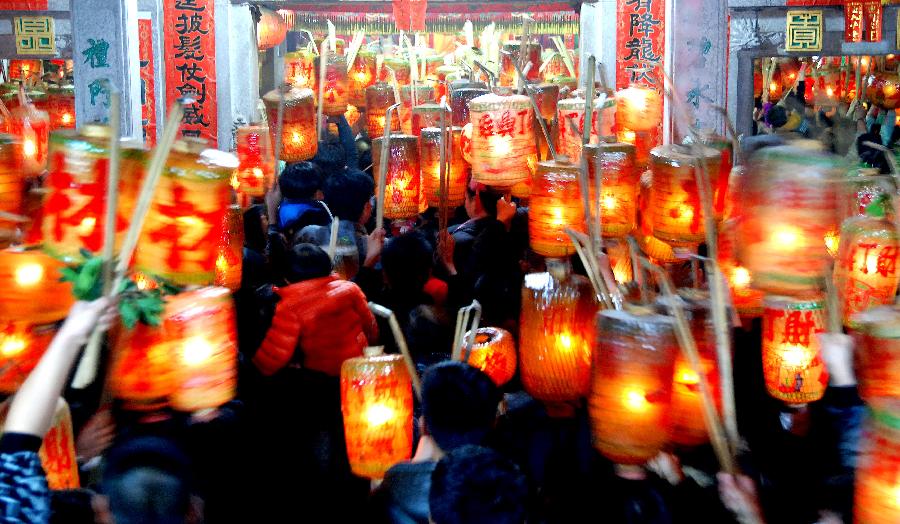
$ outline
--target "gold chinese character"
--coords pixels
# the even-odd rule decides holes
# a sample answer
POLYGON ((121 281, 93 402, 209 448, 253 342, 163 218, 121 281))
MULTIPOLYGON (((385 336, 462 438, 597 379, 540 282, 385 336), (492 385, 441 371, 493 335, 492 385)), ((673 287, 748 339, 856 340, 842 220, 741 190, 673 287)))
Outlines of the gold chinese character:
POLYGON ((787 19, 786 42, 785 49, 788 51, 821 51, 822 47, 823 19, 823 12, 820 10, 792 10, 787 12, 787 19))

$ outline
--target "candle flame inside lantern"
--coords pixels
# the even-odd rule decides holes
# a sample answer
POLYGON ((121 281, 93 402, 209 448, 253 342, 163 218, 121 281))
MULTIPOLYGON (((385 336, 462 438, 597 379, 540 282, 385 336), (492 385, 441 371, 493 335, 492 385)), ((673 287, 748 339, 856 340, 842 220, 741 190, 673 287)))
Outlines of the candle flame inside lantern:
POLYGON ((811 357, 810 351, 806 347, 795 345, 788 345, 783 347, 782 352, 782 360, 787 367, 803 368, 807 367, 810 361, 811 357))
MULTIPOLYGON (((834 96, 834 92, 833 88, 829 86, 829 87, 826 88, 826 93, 828 97, 832 97, 834 96)), ((885 92, 887 92, 887 88, 885 88, 885 92)))
POLYGON ((830 256, 834 257, 837 255, 839 246, 840 238, 840 233, 836 230, 831 230, 825 234, 824 239, 825 245, 828 252, 830 256))
POLYGON ((798 247, 797 245, 802 236, 800 232, 796 227, 788 226, 782 226, 773 231, 772 235, 772 239, 778 246, 778 247, 790 249, 798 247))
POLYGON ((227 259, 225 255, 220 253, 216 260, 216 268, 218 272, 226 272, 229 268, 227 259))
POLYGON ((677 372, 676 370, 675 382, 681 384, 690 386, 699 384, 699 375, 687 365, 679 365, 677 372))
POLYGON ((558 208, 554 208, 552 212, 553 214, 552 224, 557 227, 561 227, 565 224, 565 220, 562 209, 558 208))
POLYGON ((775 92, 776 92, 779 86, 778 85, 776 82, 771 82, 770 85, 770 92, 774 93, 775 92))
POLYGON ((69 113, 63 113, 61 117, 61 122, 66 125, 71 124, 72 120, 72 115, 69 113))
POLYGON ((649 406, 649 402, 647 401, 645 392, 639 388, 633 387, 628 387, 623 390, 622 397, 623 404, 630 410, 634 412, 643 412, 647 410, 649 406))
POLYGON ((291 136, 291 140, 293 144, 298 145, 302 145, 304 142, 303 138, 301 134, 295 131, 293 131, 291 136))
POLYGON ((380 427, 392 421, 395 417, 395 410, 388 406, 382 403, 378 403, 370 406, 366 411, 365 417, 366 421, 370 427, 380 427))
POLYGON ((734 268, 731 277, 732 284, 736 287, 741 288, 747 287, 750 283, 751 279, 750 271, 743 267, 739 266, 734 268))
POLYGON ((511 152, 511 140, 507 137, 496 136, 492 136, 490 139, 491 149, 493 149, 496 154, 500 156, 507 155, 511 152))
POLYGON ((557 347, 564 352, 571 352, 573 344, 572 336, 567 333, 562 333, 557 336, 557 347))
POLYGON ((693 207, 687 204, 681 204, 675 211, 677 215, 677 218, 681 218, 687 221, 692 220, 694 215, 694 211, 693 207))
POLYGON ((26 341, 22 335, 6 335, 0 345, 0 354, 6 357, 14 356, 22 352, 27 346, 26 341))
POLYGON ((15 282, 21 286, 32 286, 38 283, 43 279, 44 269, 40 264, 34 263, 29 264, 24 264, 18 267, 15 272, 15 282))
POLYGON ((617 206, 617 202, 614 196, 609 195, 605 195, 603 199, 602 206, 604 210, 611 211, 615 210, 617 206))
POLYGON ((80 223, 78 227, 78 231, 79 235, 83 236, 87 236, 91 235, 96 225, 96 217, 85 217, 80 223))
POLYGON ((34 157, 37 153, 37 145, 35 140, 31 138, 26 138, 23 143, 23 154, 28 157, 34 157))
POLYGON ((194 366, 202 364, 206 361, 213 355, 214 349, 207 339, 200 337, 196 337, 186 341, 183 347, 182 360, 186 365, 194 366))

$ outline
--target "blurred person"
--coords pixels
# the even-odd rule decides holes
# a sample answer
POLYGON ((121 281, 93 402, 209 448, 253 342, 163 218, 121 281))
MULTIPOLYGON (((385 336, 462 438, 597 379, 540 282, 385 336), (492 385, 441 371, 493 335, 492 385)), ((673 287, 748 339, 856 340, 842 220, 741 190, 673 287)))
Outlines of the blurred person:
POLYGON ((344 115, 326 117, 328 124, 335 124, 339 133, 336 137, 327 131, 322 133, 322 138, 319 142, 317 152, 311 161, 320 167, 326 179, 347 169, 359 169, 359 160, 354 133, 344 115))

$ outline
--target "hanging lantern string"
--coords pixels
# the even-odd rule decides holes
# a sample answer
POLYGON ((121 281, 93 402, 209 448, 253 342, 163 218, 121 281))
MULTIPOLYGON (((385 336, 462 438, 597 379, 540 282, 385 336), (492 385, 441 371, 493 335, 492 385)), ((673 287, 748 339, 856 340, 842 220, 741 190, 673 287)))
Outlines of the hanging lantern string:
POLYGON ((451 360, 468 362, 471 354, 471 350, 474 344, 475 334, 479 326, 482 312, 482 308, 480 304, 477 300, 473 300, 472 304, 459 309, 455 328, 454 339, 451 355, 451 360), (463 338, 468 330, 469 336, 464 342, 463 338))
POLYGON ((721 420, 716 410, 711 390, 702 367, 695 340, 691 331, 683 308, 681 299, 677 294, 670 278, 663 269, 645 258, 640 257, 641 265, 656 277, 657 282, 663 295, 667 297, 667 303, 670 314, 674 320, 675 334, 682 352, 697 377, 702 401, 704 419, 710 436, 710 440, 722 470, 728 473, 733 473, 737 470, 732 449, 727 442, 721 420))
POLYGON ((384 207, 384 198, 386 177, 389 160, 391 130, 393 113, 400 107, 399 101, 387 109, 385 116, 385 123, 384 134, 382 138, 381 155, 378 170, 377 188, 376 229, 383 229, 384 207))
POLYGON ((385 307, 369 301, 368 306, 372 313, 387 320, 390 328, 400 351, 402 355, 411 379, 414 391, 418 400, 421 401, 421 381, 414 362, 409 351, 407 343, 401 328, 393 311, 385 307))
MULTIPOLYGON (((539 118, 538 121, 547 143, 551 155, 554 160, 559 161, 560 159, 557 153, 556 147, 554 145, 549 132, 543 118, 539 118)), ((523 83, 526 93, 532 104, 535 114, 541 114, 539 106, 530 85, 526 82, 523 83)), ((524 76, 522 70, 517 63, 513 61, 514 65, 521 78, 524 76)), ((508 51, 502 51, 500 52, 511 57, 512 53, 508 51)))

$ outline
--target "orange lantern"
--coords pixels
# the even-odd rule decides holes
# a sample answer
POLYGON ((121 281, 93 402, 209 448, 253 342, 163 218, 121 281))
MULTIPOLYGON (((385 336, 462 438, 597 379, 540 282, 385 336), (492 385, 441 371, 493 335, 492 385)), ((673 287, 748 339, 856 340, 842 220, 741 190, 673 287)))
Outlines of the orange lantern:
MULTIPOLYGON (((422 129, 427 128, 435 128, 440 127, 440 116, 442 109, 440 105, 433 103, 421 104, 412 108, 411 129, 412 135, 421 136, 422 129)), ((450 121, 448 117, 446 124, 450 126, 450 121)))
POLYGON ((66 85, 49 89, 48 98, 48 112, 51 120, 50 125, 51 131, 62 129, 75 129, 75 99, 74 86, 70 85, 66 85))
POLYGON ((216 270, 215 285, 225 287, 233 291, 239 290, 241 283, 244 236, 242 208, 238 205, 230 205, 224 219, 224 223, 221 229, 222 235, 218 249, 218 253, 215 264, 216 270))
POLYGON ((656 129, 649 131, 634 131, 617 125, 618 129, 616 135, 618 142, 627 143, 635 146, 636 154, 636 164, 642 168, 648 165, 650 158, 650 152, 659 142, 659 134, 656 129))
POLYGON ((900 408, 895 401, 889 409, 870 409, 864 429, 863 436, 855 477, 854 524, 886 524, 900 522, 900 414, 900 408))
POLYGON ((484 87, 463 87, 465 88, 453 89, 450 96, 450 103, 452 114, 452 122, 454 126, 464 126, 470 122, 470 111, 469 104, 471 100, 491 92, 484 87))
POLYGON ((819 400, 823 395, 829 379, 816 333, 824 332, 826 310, 824 299, 819 293, 805 298, 767 296, 764 301, 762 354, 764 375, 768 393, 775 398, 789 404, 803 404, 819 400))
MULTIPOLYGON (((387 109, 395 103, 395 94, 393 89, 388 83, 380 82, 366 88, 366 105, 367 127, 369 138, 374 139, 383 136, 386 119, 386 115, 387 109)), ((398 118, 392 117, 391 127, 391 131, 400 132, 400 122, 398 118)))
MULTIPOLYGON (((513 378, 516 368, 516 347, 512 335, 504 329, 492 327, 480 327, 476 332, 471 352, 467 361, 464 352, 461 355, 461 360, 482 371, 490 377, 496 385, 502 386, 513 378)), ((467 332, 463 340, 464 345, 469 338, 472 332, 467 332)))
MULTIPOLYGON (((662 240, 675 246, 695 246, 705 241, 705 228, 701 203, 695 176, 696 157, 691 149, 671 144, 654 148, 651 152, 651 165, 653 176, 648 207, 652 215, 653 235, 662 240)), ((710 148, 702 147, 702 157, 713 186, 719 169, 720 153, 710 148)))
POLYGON ((677 349, 671 318, 660 315, 611 310, 598 313, 598 349, 595 353, 590 395, 588 404, 594 447, 609 459, 618 464, 642 464, 656 455, 668 440, 671 426, 671 403, 674 360, 677 349))
MULTIPOLYGON (((314 93, 311 89, 303 88, 290 88, 286 86, 282 88, 284 99, 281 151, 279 159, 289 163, 308 160, 314 157, 317 151, 318 141, 314 93)), ((278 125, 278 107, 281 94, 277 88, 266 94, 263 98, 266 107, 270 134, 274 143, 278 125)))
POLYGON ((423 80, 427 81, 433 86, 432 82, 438 80, 439 76, 438 69, 444 65, 444 55, 431 55, 420 58, 420 63, 424 63, 425 72, 423 80))
POLYGON ((347 452, 352 472, 356 475, 369 478, 382 478, 389 468, 398 462, 409 459, 412 451, 413 401, 411 379, 400 355, 382 355, 379 348, 366 348, 366 357, 356 357, 344 361, 341 368, 341 401, 347 452))
POLYGON ((17 107, 11 111, 12 118, 9 124, 9 132, 19 140, 21 144, 22 165, 24 174, 31 176, 39 175, 46 167, 47 161, 49 134, 49 117, 46 111, 37 110, 34 106, 30 105, 26 107, 17 107))
POLYGON ((19 145, 13 136, 0 134, 0 211, 16 214, 22 214, 25 188, 25 179, 20 169, 19 145))
POLYGON ((412 114, 413 108, 421 104, 430 103, 434 102, 434 89, 430 86, 421 84, 414 86, 402 86, 400 90, 401 101, 401 105, 399 109, 399 115, 401 123, 401 129, 404 134, 416 134, 412 128, 412 114))
POLYGON ((579 168, 571 163, 552 160, 539 163, 530 202, 529 219, 529 244, 535 253, 549 257, 565 257, 575 253, 575 248, 565 231, 566 227, 579 231, 584 231, 585 216, 579 183, 579 168))
POLYGON ((887 110, 894 109, 900 106, 900 79, 897 74, 881 73, 869 76, 865 92, 868 99, 881 108, 887 110))
MULTIPOLYGON (((574 162, 580 161, 585 121, 585 100, 581 98, 571 98, 558 102, 558 111, 559 131, 557 148, 559 153, 567 156, 574 162)), ((600 137, 612 135, 615 122, 615 100, 607 99, 601 106, 595 102, 593 113, 589 144, 596 144, 600 142, 600 137)))
MULTIPOLYGON (((410 135, 391 135, 389 139, 389 153, 385 183, 385 194, 377 196, 384 199, 384 217, 388 219, 405 219, 416 216, 419 212, 421 193, 421 177, 419 165, 418 144, 417 137, 410 135)), ((380 137, 372 140, 373 165, 377 167, 381 165, 382 144, 386 137, 380 137)))
POLYGON ((634 131, 649 131, 656 128, 662 121, 662 105, 659 92, 646 87, 634 85, 615 93, 616 109, 616 121, 619 127, 634 131))
POLYGON ((236 152, 239 164, 237 170, 233 173, 231 182, 232 186, 239 194, 251 197, 262 197, 274 182, 275 161, 268 126, 256 124, 239 127, 236 132, 236 152))
MULTIPOLYGON (((125 401, 130 410, 151 410, 166 406, 169 398, 175 391, 177 385, 175 373, 175 360, 164 321, 160 326, 149 326, 139 322, 131 330, 121 325, 117 326, 113 333, 112 363, 108 375, 108 386, 110 394, 115 398, 125 401)), ((168 306, 164 316, 167 318, 172 306, 168 306)))
MULTIPOLYGON (((515 68, 514 61, 519 60, 521 42, 517 41, 508 41, 503 44, 502 51, 512 53, 508 54, 501 52, 500 59, 500 73, 498 79, 499 86, 513 86, 517 84, 518 80, 518 74, 515 68)), ((531 67, 525 74, 527 79, 532 81, 541 79, 540 69, 542 64, 541 55, 541 45, 538 43, 529 43, 526 52, 525 63, 521 64, 523 71, 530 61, 531 67)))
POLYGON ((535 398, 545 402, 565 402, 575 400, 586 396, 590 388, 591 355, 595 334, 594 319, 598 306, 592 287, 586 278, 572 273, 568 259, 547 259, 548 272, 527 274, 523 282, 519 348, 520 375, 525 390, 535 398))
POLYGON ((751 288, 752 275, 749 270, 739 264, 736 258, 736 223, 735 219, 727 219, 721 223, 718 239, 718 259, 720 268, 727 280, 736 312, 742 317, 751 318, 761 317, 763 312, 763 302, 764 292, 751 288))
MULTIPOLYGON (((419 154, 425 198, 429 206, 438 207, 440 203, 440 159, 441 129, 436 127, 423 128, 419 140, 419 154)), ((465 201, 465 190, 468 172, 468 165, 463 158, 460 146, 462 128, 456 127, 447 131, 452 134, 452 143, 446 153, 448 161, 448 169, 446 173, 449 183, 449 188, 447 196, 447 204, 451 208, 463 205, 465 201)))
POLYGON ((317 70, 315 66, 317 55, 311 50, 305 49, 292 52, 286 54, 284 60, 284 82, 291 85, 296 88, 309 88, 315 92, 317 83, 317 70))
POLYGON ((509 187, 529 181, 537 163, 537 151, 535 146, 533 111, 529 98, 521 95, 503 96, 488 94, 473 99, 469 104, 471 122, 473 126, 472 139, 472 167, 473 179, 488 186, 509 187))
POLYGON ((636 219, 640 177, 639 172, 635 165, 635 147, 624 143, 602 143, 598 145, 587 145, 588 157, 589 178, 591 182, 591 202, 595 202, 595 180, 598 162, 599 162, 603 178, 601 191, 602 235, 608 238, 621 238, 632 232, 636 225, 636 219))
POLYGON ((322 88, 324 89, 323 102, 323 114, 330 116, 336 116, 343 115, 346 111, 348 103, 349 91, 349 81, 347 69, 346 57, 340 55, 329 53, 327 59, 325 70, 325 75, 322 88))
POLYGON ((758 150, 743 183, 742 214, 738 230, 738 260, 753 275, 753 286, 770 293, 795 294, 821 289, 824 280, 829 274, 830 259, 824 241, 826 233, 837 226, 836 189, 843 172, 835 157, 814 149, 784 146, 758 150))
POLYGON ((263 7, 259 7, 260 17, 256 30, 258 47, 259 50, 264 50, 274 48, 284 41, 289 28, 283 17, 277 11, 263 7))
POLYGON ((461 71, 459 67, 455 65, 442 65, 436 68, 436 80, 433 84, 435 88, 435 99, 439 101, 442 97, 446 97, 449 101, 449 93, 448 86, 451 81, 457 78, 461 75, 461 71))
POLYGON ((875 306, 893 303, 900 281, 900 275, 897 271, 897 258, 900 253, 900 241, 894 224, 882 216, 852 218, 846 221, 841 229, 840 246, 834 272, 834 280, 841 302, 845 325, 853 328, 852 315, 875 306))
POLYGON ((632 282, 634 278, 633 266, 630 247, 627 241, 613 238, 605 241, 606 252, 610 260, 610 264, 613 275, 616 281, 621 284, 626 284, 632 282))
POLYGON ((558 77, 569 76, 569 72, 562 54, 558 52, 553 52, 547 60, 542 65, 540 73, 543 80, 548 81, 558 77))
MULTIPOLYGON (((56 334, 56 324, 32 324, 29 320, 18 321, 0 321, 0 367, 0 392, 7 394, 15 393, 37 364, 56 334)), ((16 316, 7 318, 25 318, 18 313, 16 316)))
POLYGON ((211 285, 216 279, 216 262, 227 210, 231 202, 232 191, 229 185, 231 174, 237 163, 233 155, 206 148, 205 141, 197 139, 176 141, 159 182, 154 199, 149 210, 136 253, 135 264, 137 270, 164 278, 180 285, 211 285))
POLYGON ((404 57, 386 57, 383 63, 383 67, 380 72, 379 80, 385 82, 390 81, 390 75, 389 70, 393 70, 396 81, 398 86, 410 85, 411 79, 411 69, 409 61, 404 57))
POLYGON ((39 79, 42 77, 42 60, 31 60, 17 59, 9 61, 9 69, 8 71, 10 80, 20 80, 22 81, 34 78, 39 79))
POLYGON ((37 324, 56 322, 66 317, 74 301, 72 294, 72 283, 61 281, 62 276, 60 272, 64 264, 40 251, 7 249, 0 251, 0 318, 18 319, 37 324))
POLYGON ((855 327, 856 350, 854 354, 856 361, 855 370, 858 380, 860 396, 871 405, 877 404, 889 399, 900 397, 900 310, 892 306, 881 306, 853 315, 853 323, 855 327))
POLYGON ((376 82, 376 57, 375 53, 361 49, 356 56, 356 58, 349 71, 349 95, 348 102, 358 108, 366 107, 366 89, 376 82))
POLYGON ((171 356, 174 360, 177 387, 170 397, 171 405, 176 410, 192 412, 219 407, 232 399, 236 392, 237 366, 237 348, 234 306, 229 289, 214 287, 181 293, 170 299, 166 310, 165 329, 171 345, 171 356))

